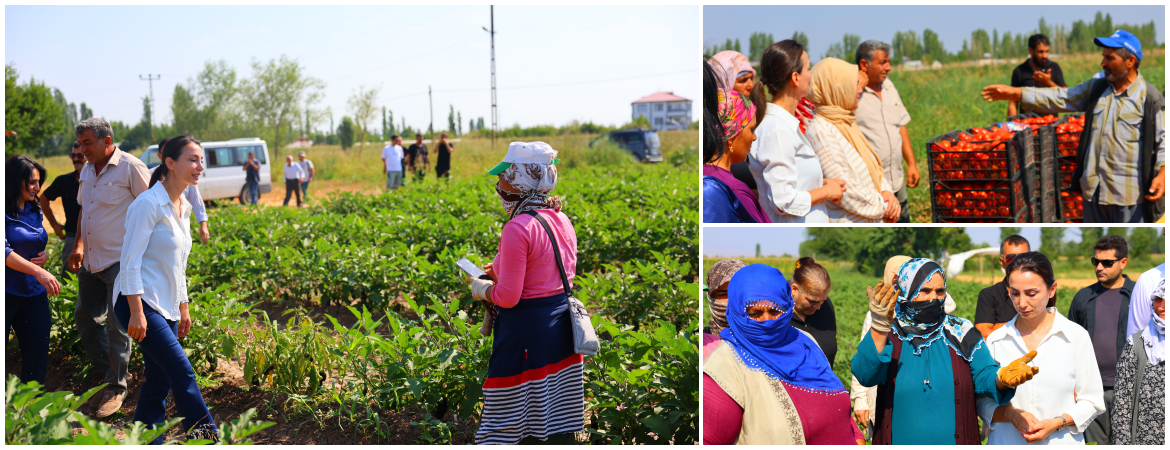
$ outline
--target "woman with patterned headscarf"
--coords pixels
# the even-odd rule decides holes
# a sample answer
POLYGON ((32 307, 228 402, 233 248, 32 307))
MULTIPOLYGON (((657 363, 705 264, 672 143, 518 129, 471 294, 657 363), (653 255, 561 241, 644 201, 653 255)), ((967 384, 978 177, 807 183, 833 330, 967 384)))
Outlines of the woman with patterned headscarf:
POLYGON ((1122 354, 1118 357, 1115 398, 1110 422, 1114 445, 1165 445, 1165 359, 1165 278, 1159 281, 1152 295, 1146 298, 1133 298, 1132 302, 1148 302, 1152 310, 1151 317, 1146 328, 1130 336, 1126 342, 1122 354))
POLYGON ((707 274, 705 282, 708 288, 706 291, 707 303, 710 314, 708 326, 704 328, 702 339, 703 350, 701 355, 704 359, 717 345, 720 340, 718 336, 721 331, 728 327, 726 312, 728 297, 728 285, 732 276, 747 264, 737 259, 723 259, 712 265, 707 274))
POLYGON ((850 417, 849 396, 841 381, 832 371, 829 362, 814 340, 791 325, 795 305, 788 282, 778 269, 755 263, 741 269, 733 275, 729 284, 726 316, 728 327, 719 332, 723 342, 703 361, 703 444, 771 444, 790 445, 813 444, 864 444, 864 438, 850 417))
POLYGON ((1027 366, 1027 358, 1021 358, 1002 368, 989 353, 980 335, 969 321, 945 313, 946 284, 941 266, 931 260, 918 258, 905 261, 899 268, 895 285, 889 285, 883 281, 873 288, 866 287, 873 327, 859 345, 852 361, 851 372, 862 386, 879 386, 874 421, 873 444, 915 445, 920 444, 955 444, 976 445, 980 443, 976 409, 976 394, 983 394, 1002 406, 1015 395, 1015 387, 1030 379, 1039 369, 1027 366))
POLYGON ((717 53, 708 62, 714 69, 722 88, 735 90, 746 97, 750 95, 756 81, 756 71, 746 56, 736 51, 728 50, 717 53))
POLYGON ((502 229, 497 256, 484 268, 491 280, 471 279, 473 298, 490 303, 489 313, 493 315, 490 331, 495 336, 486 379, 483 385, 484 407, 475 439, 477 444, 545 443, 550 444, 575 443, 573 433, 584 430, 583 355, 575 353, 572 326, 566 292, 556 258, 558 254, 570 284, 574 278, 577 259, 577 241, 573 225, 563 212, 561 198, 549 195, 557 184, 556 151, 544 142, 512 142, 502 162, 488 172, 499 177, 496 187, 507 221, 502 229), (552 229, 553 242, 538 216, 552 229))
POLYGON ((813 119, 809 121, 806 136, 820 161, 824 178, 844 179, 846 186, 844 196, 839 202, 826 204, 830 223, 866 223, 895 222, 899 217, 901 207, 884 176, 880 160, 856 124, 854 112, 857 108, 860 94, 868 82, 867 74, 859 70, 857 66, 835 58, 825 58, 813 66, 811 85, 808 98, 816 105, 813 119))
POLYGON ((724 128, 726 147, 709 155, 703 167, 703 196, 704 200, 703 219, 704 223, 770 223, 756 196, 746 184, 736 178, 730 171, 732 165, 746 160, 750 148, 756 137, 754 133, 756 106, 749 101, 747 96, 730 89, 719 89, 718 94, 718 117, 724 128))

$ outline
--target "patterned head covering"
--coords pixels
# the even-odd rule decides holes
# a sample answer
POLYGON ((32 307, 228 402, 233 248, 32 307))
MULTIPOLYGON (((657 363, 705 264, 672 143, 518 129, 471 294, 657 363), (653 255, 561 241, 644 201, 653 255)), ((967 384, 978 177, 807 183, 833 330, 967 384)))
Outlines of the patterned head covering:
MULTIPOLYGON (((857 125, 854 111, 846 109, 857 102, 858 66, 835 58, 824 58, 812 68, 809 94, 808 99, 816 105, 814 113, 837 128, 860 156, 875 187, 880 188, 883 175, 882 165, 874 150, 857 125)), ((854 178, 860 180, 864 174, 853 174, 854 178)))
POLYGON ((742 268, 733 275, 730 283, 727 316, 729 327, 719 334, 736 353, 740 361, 750 369, 762 372, 771 377, 804 389, 831 394, 846 392, 840 379, 833 372, 824 354, 813 340, 791 326, 790 321, 794 313, 794 305, 789 284, 779 270, 763 264, 754 264, 742 268), (748 318, 747 308, 752 305, 767 305, 782 312, 781 317, 763 322, 748 318))
MULTIPOLYGON (((1165 351, 1164 347, 1165 335, 1165 322, 1164 318, 1152 313, 1151 318, 1142 334, 1143 346, 1147 354, 1147 358, 1151 364, 1157 364, 1165 360, 1165 351)), ((1164 299, 1165 285, 1165 280, 1163 277, 1159 282, 1149 299, 1144 299, 1151 302, 1151 311, 1153 301, 1157 299, 1164 299)))
POLYGON ((756 71, 752 66, 747 57, 736 51, 727 50, 718 53, 711 58, 708 62, 712 67, 722 83, 722 88, 733 89, 735 83, 738 78, 747 75, 755 75, 756 71))
MULTIPOLYGON (((737 259, 726 259, 717 262, 710 267, 706 279, 706 284, 712 289, 718 289, 723 283, 728 282, 737 271, 746 266, 745 263, 737 259)), ((728 327, 726 315, 726 310, 727 306, 726 302, 717 302, 708 295, 708 304, 711 315, 709 322, 709 327, 712 334, 719 334, 723 329, 728 327)))
POLYGON ((561 198, 547 195, 556 187, 558 175, 556 165, 535 163, 514 163, 499 175, 521 193, 508 192, 501 189, 497 184, 496 189, 501 199, 504 209, 509 216, 509 220, 526 211, 540 209, 553 209, 560 212, 562 205, 561 198))
POLYGON ((923 258, 915 258, 905 262, 899 267, 896 287, 898 295, 895 306, 895 323, 892 329, 900 339, 910 341, 916 355, 939 339, 945 336, 946 343, 968 362, 972 360, 974 351, 984 342, 980 333, 968 333, 973 327, 970 321, 945 313, 945 298, 929 301, 914 302, 922 285, 932 278, 934 274, 944 275, 942 268, 934 261, 923 258))
POLYGON ((747 98, 737 91, 730 89, 720 89, 718 93, 718 116, 725 129, 725 139, 729 141, 745 129, 755 117, 757 108, 747 98))

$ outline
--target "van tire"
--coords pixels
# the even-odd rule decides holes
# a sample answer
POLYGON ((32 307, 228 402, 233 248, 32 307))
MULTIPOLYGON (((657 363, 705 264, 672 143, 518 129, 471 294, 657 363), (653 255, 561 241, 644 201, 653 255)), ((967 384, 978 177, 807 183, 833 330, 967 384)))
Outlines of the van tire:
MULTIPOLYGON (((241 205, 247 205, 251 204, 248 191, 246 185, 241 188, 240 194, 238 200, 241 205)), ((257 193, 257 201, 263 195, 258 192, 257 193)))

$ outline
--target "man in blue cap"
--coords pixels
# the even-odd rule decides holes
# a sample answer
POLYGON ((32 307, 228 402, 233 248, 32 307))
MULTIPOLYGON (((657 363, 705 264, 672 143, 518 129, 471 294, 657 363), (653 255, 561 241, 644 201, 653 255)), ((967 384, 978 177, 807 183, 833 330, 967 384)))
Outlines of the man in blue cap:
POLYGON ((993 85, 983 88, 982 95, 987 101, 1004 100, 1021 102, 1042 113, 1085 111, 1086 125, 1079 142, 1076 170, 1072 176, 1084 194, 1084 223, 1150 223, 1163 216, 1165 210, 1164 147, 1164 98, 1158 89, 1144 79, 1138 72, 1143 56, 1141 43, 1135 36, 1125 30, 1118 30, 1112 36, 1094 39, 1095 44, 1102 48, 1104 78, 1090 80, 1070 88, 1016 88, 1003 85, 993 85))

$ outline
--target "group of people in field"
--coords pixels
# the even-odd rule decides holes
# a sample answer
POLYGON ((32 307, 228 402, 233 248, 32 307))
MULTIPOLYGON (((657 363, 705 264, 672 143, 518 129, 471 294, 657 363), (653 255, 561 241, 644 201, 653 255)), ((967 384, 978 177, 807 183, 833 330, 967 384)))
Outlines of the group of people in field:
MULTIPOLYGON (((404 149, 402 145, 402 137, 398 135, 391 136, 391 140, 382 150, 381 157, 383 164, 383 171, 386 178, 385 190, 395 190, 405 185, 405 177, 408 172, 412 172, 416 182, 422 182, 430 168, 429 149, 423 141, 423 134, 415 134, 415 143, 404 149)), ((448 133, 440 133, 440 138, 437 148, 437 159, 435 167, 436 178, 450 179, 450 159, 455 150, 454 143, 449 140, 448 133)))
MULTIPOLYGON (((885 223, 909 221, 906 189, 917 187, 921 177, 907 128, 911 118, 901 96, 889 77, 892 46, 875 40, 863 41, 856 50, 854 64, 835 58, 825 58, 810 67, 809 56, 801 44, 789 38, 765 48, 755 68, 746 56, 732 50, 715 54, 704 64, 703 217, 705 223, 885 223)), ((1008 100, 1010 115, 1019 110, 1046 113, 1085 111, 1087 124, 1077 150, 1077 170, 1072 177, 1083 192, 1085 222, 1136 223, 1156 221, 1164 215, 1164 100, 1161 93, 1138 73, 1143 56, 1140 40, 1122 29, 1114 34, 1093 40, 1102 50, 1101 74, 1076 86, 1067 89, 1060 66, 1047 59, 1048 38, 1039 34, 1029 38, 1029 59, 1012 72, 1012 86, 996 85, 983 88, 982 96, 989 101, 1008 100)))
MULTIPOLYGON (((128 370, 134 342, 145 364, 133 420, 150 425, 160 424, 171 414, 181 418, 188 437, 218 439, 218 428, 199 390, 195 374, 179 339, 189 335, 192 325, 185 270, 193 242, 191 215, 197 216, 200 240, 208 240, 207 218, 196 187, 205 167, 202 143, 188 134, 164 139, 159 146, 161 164, 151 171, 141 160, 115 147, 110 123, 96 117, 78 123, 72 157, 74 172, 58 176, 43 193, 40 185, 49 175, 42 165, 22 154, 6 161, 5 288, 6 337, 14 333, 19 342, 21 381, 45 384, 50 347, 50 297, 61 294, 61 282, 47 268, 48 233, 41 221, 47 215, 55 233, 64 240, 61 275, 79 279, 74 319, 89 361, 106 386, 88 401, 88 407, 99 420, 118 413, 134 381, 128 370), (47 202, 61 197, 67 221, 59 225, 47 202)), ((483 278, 469 280, 470 294, 488 307, 483 334, 495 336, 484 388, 484 406, 476 439, 478 443, 569 443, 584 426, 583 356, 575 351, 568 297, 576 269, 577 241, 572 223, 562 211, 561 198, 549 195, 558 183, 556 151, 544 142, 512 142, 503 161, 490 170, 507 221, 502 230, 498 252, 483 278)), ((244 169, 259 170, 250 162, 244 169)))
POLYGON ((838 352, 838 325, 830 295, 833 287, 828 272, 811 258, 799 258, 790 279, 774 267, 725 258, 711 266, 705 280, 710 319, 702 337, 703 444, 966 444, 1086 444, 1165 445, 1165 264, 1145 271, 1134 282, 1126 275, 1128 244, 1121 236, 1106 235, 1097 242, 1091 259, 1098 282, 1079 290, 1064 313, 1056 309, 1057 281, 1050 260, 1016 234, 1001 243, 999 259, 1005 278, 980 292, 978 299, 950 298, 942 266, 929 259, 897 255, 887 260, 880 282, 864 291, 869 309, 862 323, 842 324, 862 329, 855 354, 838 362, 848 364, 853 380, 848 388, 831 369, 838 352), (955 302, 977 301, 974 322, 954 315, 955 302))

